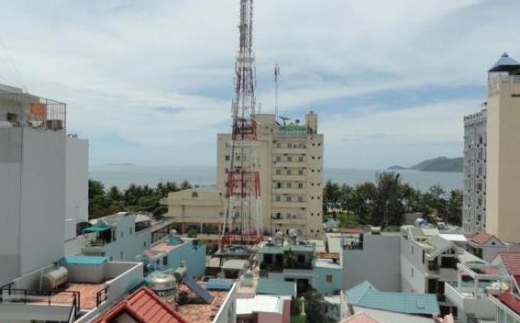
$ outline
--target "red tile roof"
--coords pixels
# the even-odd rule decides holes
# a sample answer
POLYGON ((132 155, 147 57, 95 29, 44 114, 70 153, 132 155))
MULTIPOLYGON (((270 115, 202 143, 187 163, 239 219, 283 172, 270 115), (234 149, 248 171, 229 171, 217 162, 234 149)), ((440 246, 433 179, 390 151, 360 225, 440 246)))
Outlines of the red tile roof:
POLYGON ((509 290, 508 292, 504 292, 499 298, 501 302, 507 306, 516 313, 520 315, 520 300, 515 297, 509 290))
POLYGON ((122 301, 99 318, 95 323, 111 323, 120 315, 124 313, 128 314, 139 323, 190 323, 182 317, 152 291, 146 287, 142 287, 131 295, 127 299, 122 301))
POLYGON ((518 252, 501 252, 500 254, 503 263, 510 275, 516 276, 520 276, 520 253, 518 252))
POLYGON ((470 241, 476 244, 484 244, 494 237, 494 236, 485 232, 480 232, 475 236, 474 236, 470 241))
POLYGON ((357 313, 340 322, 341 323, 381 323, 381 322, 364 312, 361 311, 357 313))

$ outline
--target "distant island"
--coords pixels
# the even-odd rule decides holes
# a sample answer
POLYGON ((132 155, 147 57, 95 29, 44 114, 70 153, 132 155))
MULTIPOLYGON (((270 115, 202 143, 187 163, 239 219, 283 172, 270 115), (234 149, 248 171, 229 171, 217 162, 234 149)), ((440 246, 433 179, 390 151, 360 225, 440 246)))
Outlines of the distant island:
POLYGON ((389 170, 415 170, 429 172, 463 172, 463 157, 456 158, 438 157, 437 158, 425 160, 415 165, 409 167, 405 167, 397 165, 392 166, 387 169, 389 170))

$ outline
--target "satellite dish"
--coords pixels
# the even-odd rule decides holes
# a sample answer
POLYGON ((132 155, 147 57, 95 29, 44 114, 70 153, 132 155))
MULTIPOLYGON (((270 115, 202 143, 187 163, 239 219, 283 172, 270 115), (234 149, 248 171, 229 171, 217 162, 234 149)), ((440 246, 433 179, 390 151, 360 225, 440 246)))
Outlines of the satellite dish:
POLYGON ((290 120, 292 118, 281 116, 278 117, 283 121, 283 125, 285 126, 286 125, 286 121, 290 120))

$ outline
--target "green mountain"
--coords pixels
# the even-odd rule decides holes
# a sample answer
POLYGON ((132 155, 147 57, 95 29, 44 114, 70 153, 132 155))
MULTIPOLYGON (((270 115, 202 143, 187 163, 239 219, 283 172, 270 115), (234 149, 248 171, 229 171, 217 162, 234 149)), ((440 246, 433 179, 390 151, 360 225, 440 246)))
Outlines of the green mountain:
POLYGON ((463 172, 463 157, 457 158, 437 157, 437 158, 425 160, 417 164, 410 167, 392 166, 387 169, 392 170, 401 170, 406 169, 422 171, 437 172, 463 172))

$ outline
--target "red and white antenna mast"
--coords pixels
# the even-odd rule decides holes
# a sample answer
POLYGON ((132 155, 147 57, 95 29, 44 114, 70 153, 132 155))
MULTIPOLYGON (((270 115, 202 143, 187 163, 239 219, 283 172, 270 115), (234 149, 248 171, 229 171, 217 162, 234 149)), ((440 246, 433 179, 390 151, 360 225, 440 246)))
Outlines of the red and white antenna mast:
POLYGON ((230 165, 228 169, 226 187, 226 200, 224 214, 223 237, 222 242, 224 246, 234 243, 247 244, 255 243, 262 238, 263 230, 263 219, 260 212, 260 180, 256 155, 257 141, 257 126, 254 118, 256 106, 255 89, 256 85, 255 64, 253 49, 253 0, 240 0, 239 48, 235 66, 235 95, 232 105, 232 117, 233 121, 230 147, 231 151, 230 165))

